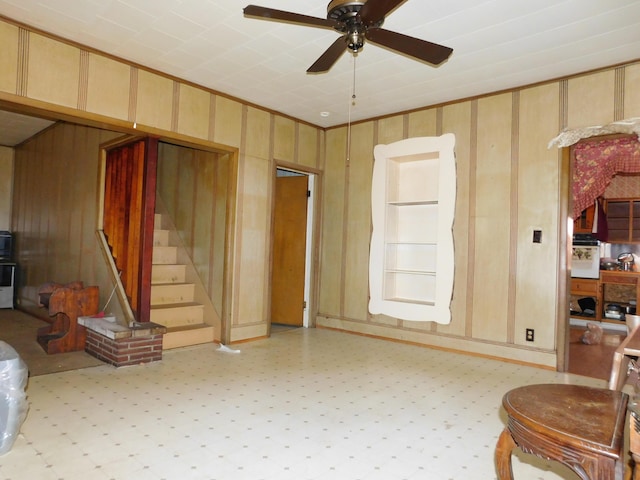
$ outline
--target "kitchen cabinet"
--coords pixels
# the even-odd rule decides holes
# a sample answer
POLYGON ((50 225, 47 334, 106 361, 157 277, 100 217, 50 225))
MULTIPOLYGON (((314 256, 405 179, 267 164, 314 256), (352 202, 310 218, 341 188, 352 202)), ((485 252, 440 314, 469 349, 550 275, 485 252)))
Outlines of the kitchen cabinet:
POLYGON ((606 199, 606 209, 608 229, 608 242, 613 243, 640 243, 640 199, 636 198, 625 198, 621 199, 606 199))
POLYGON ((614 303, 623 306, 628 306, 633 301, 637 301, 639 290, 639 281, 640 273, 636 272, 622 271, 606 271, 602 270, 600 277, 600 293, 602 316, 605 316, 604 312, 607 308, 607 305, 614 303))
MULTIPOLYGON (((577 303, 578 299, 587 297, 593 299, 595 303, 594 314, 593 316, 583 316, 589 320, 600 321, 602 318, 602 313, 600 293, 600 283, 599 279, 571 278, 570 292, 572 299, 571 303, 577 303)), ((577 305, 573 305, 572 310, 577 312, 577 305)))
POLYGON ((574 220, 574 233, 591 233, 593 228, 594 215, 595 211, 595 206, 591 204, 591 206, 582 211, 580 216, 574 220))
POLYGON ((369 311, 373 314, 384 314, 403 320, 449 323, 454 271, 454 253, 452 227, 455 207, 456 179, 454 148, 455 137, 452 133, 437 137, 424 137, 412 138, 386 145, 377 145, 374 150, 375 157, 372 186, 372 212, 373 228, 371 240, 369 269, 370 293, 369 311))
POLYGON ((596 296, 598 292, 599 284, 599 279, 594 279, 572 278, 571 281, 571 292, 577 295, 590 296, 596 296))
POLYGON ((570 292, 572 299, 588 297, 593 298, 595 302, 595 316, 583 316, 577 315, 578 318, 583 318, 588 320, 608 322, 613 323, 619 323, 624 320, 606 318, 605 313, 608 305, 614 303, 624 307, 637 300, 640 296, 640 272, 607 270, 600 270, 600 279, 571 278, 570 292))

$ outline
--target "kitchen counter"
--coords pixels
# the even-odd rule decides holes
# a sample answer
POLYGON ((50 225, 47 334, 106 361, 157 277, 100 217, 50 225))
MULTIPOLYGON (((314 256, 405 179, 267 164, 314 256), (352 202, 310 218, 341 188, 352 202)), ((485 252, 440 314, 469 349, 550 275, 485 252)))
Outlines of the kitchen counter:
POLYGON ((636 271, 614 270, 600 270, 600 280, 602 281, 603 277, 608 278, 616 277, 623 278, 631 279, 636 278, 636 279, 640 276, 640 272, 636 271))

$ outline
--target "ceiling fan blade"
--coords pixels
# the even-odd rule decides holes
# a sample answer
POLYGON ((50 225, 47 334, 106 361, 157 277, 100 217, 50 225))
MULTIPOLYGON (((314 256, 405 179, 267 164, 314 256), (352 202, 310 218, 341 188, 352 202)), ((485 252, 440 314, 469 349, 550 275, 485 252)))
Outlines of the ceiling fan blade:
POLYGON ((368 0, 362 7, 359 13, 359 16, 365 26, 369 26, 374 24, 381 20, 383 20, 386 15, 406 0, 368 0))
POLYGON ((369 28, 366 32, 366 38, 372 42, 429 63, 437 66, 447 60, 453 51, 453 49, 423 40, 387 30, 379 28, 369 28))
POLYGON ((316 61, 307 71, 307 73, 323 73, 329 70, 346 50, 347 48, 347 43, 345 37, 343 36, 337 39, 316 61))
POLYGON ((307 26, 323 28, 335 28, 339 23, 333 20, 309 16, 301 14, 279 10, 253 5, 249 5, 243 9, 244 16, 256 17, 260 19, 272 20, 293 23, 307 26))

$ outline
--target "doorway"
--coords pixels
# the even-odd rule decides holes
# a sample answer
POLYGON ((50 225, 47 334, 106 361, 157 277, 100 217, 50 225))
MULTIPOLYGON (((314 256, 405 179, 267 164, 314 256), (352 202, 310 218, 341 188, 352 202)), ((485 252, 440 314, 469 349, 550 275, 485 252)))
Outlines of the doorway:
POLYGON ((277 168, 275 175, 275 187, 274 191, 271 266, 270 324, 291 327, 310 327, 309 313, 310 294, 312 227, 313 223, 315 174, 281 168, 277 168))
MULTIPOLYGON (((181 300, 172 304, 173 308, 197 306, 201 314, 177 315, 171 333, 189 332, 190 340, 198 342, 212 335, 212 340, 228 342, 230 326, 229 317, 231 260, 228 254, 232 249, 231 225, 234 219, 235 189, 237 166, 236 155, 227 151, 154 138, 154 167, 142 175, 132 175, 130 155, 123 164, 103 162, 104 190, 100 203, 105 207, 100 223, 106 238, 118 238, 123 247, 115 249, 111 240, 105 251, 107 255, 123 250, 128 253, 122 267, 117 263, 123 255, 116 255, 114 259, 114 277, 118 283, 122 303, 132 305, 130 320, 145 321, 150 320, 153 283, 151 274, 153 248, 162 244, 153 242, 154 227, 163 232, 164 244, 175 249, 175 258, 169 263, 174 271, 156 285, 174 283, 190 286, 190 290, 181 300), (147 188, 146 194, 158 208, 149 208, 134 217, 132 208, 119 208, 113 183, 135 186, 129 188, 133 193, 142 190, 137 184, 144 184, 147 188), (151 240, 151 245, 134 250, 132 246, 139 243, 138 237, 151 240), (133 267, 145 268, 149 275, 125 272, 133 267), (162 222, 155 226, 157 215, 162 215, 162 222), (130 231, 133 240, 120 234, 130 231), (147 311, 146 317, 137 312, 147 311), (144 236, 139 231, 149 231, 144 236), (121 211, 130 212, 121 216, 121 211), (114 215, 108 213, 115 208, 114 215), (130 278, 139 282, 126 281, 130 278), (136 297, 141 300, 133 302, 136 297)), ((108 161, 110 153, 128 146, 129 138, 125 141, 118 139, 111 145, 103 145, 108 161)), ((122 188, 124 200, 135 197, 122 188)), ((140 156, 147 160, 146 153, 141 152, 140 156)), ((136 141, 144 145, 146 139, 136 141)))
POLYGON ((624 154, 612 148, 625 137, 615 136, 600 136, 583 140, 563 149, 563 172, 567 172, 567 209, 566 262, 567 284, 565 312, 565 371, 596 378, 609 379, 614 351, 628 333, 623 317, 605 317, 606 298, 615 302, 621 302, 633 297, 634 289, 626 289, 624 285, 616 285, 609 297, 604 294, 605 284, 602 271, 599 275, 581 275, 571 279, 571 256, 572 233, 578 233, 582 236, 591 236, 593 227, 598 226, 601 234, 594 233, 595 237, 602 242, 597 251, 595 263, 599 264, 602 259, 615 261, 621 246, 627 252, 630 247, 624 238, 617 237, 611 233, 611 215, 608 223, 605 216, 604 226, 585 213, 596 196, 605 199, 603 212, 607 211, 606 200, 640 196, 637 177, 628 177, 617 162, 624 154), (598 325, 602 328, 602 337, 590 342, 588 328, 598 325), (573 186, 574 168, 579 170, 576 178, 589 180, 589 182, 573 186), (582 214, 573 212, 575 197, 582 214), (575 153, 585 151, 585 145, 588 145, 589 155, 575 153), (599 190, 585 188, 591 185, 599 185, 599 190), (601 157, 601 164, 593 160, 596 156, 601 157), (617 245, 617 238, 625 245, 617 245), (587 191, 593 194, 585 199, 587 191))

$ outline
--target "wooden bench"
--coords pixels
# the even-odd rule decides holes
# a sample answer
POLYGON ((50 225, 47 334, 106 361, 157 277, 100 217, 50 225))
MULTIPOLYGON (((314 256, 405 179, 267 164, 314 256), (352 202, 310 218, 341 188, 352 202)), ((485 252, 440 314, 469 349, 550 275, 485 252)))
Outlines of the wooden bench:
POLYGON ((88 316, 97 314, 99 309, 99 288, 95 286, 85 287, 80 281, 65 285, 53 284, 48 284, 40 288, 39 295, 41 305, 47 307, 52 320, 49 326, 40 328, 37 333, 37 341, 48 354, 53 354, 85 350, 86 331, 84 326, 78 324, 77 320, 78 316, 88 316))

